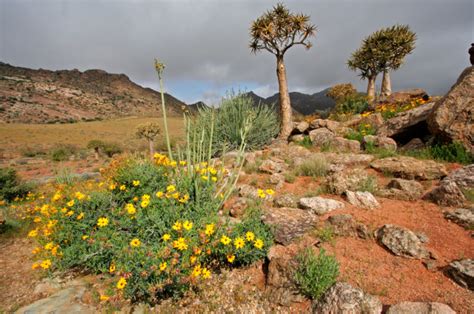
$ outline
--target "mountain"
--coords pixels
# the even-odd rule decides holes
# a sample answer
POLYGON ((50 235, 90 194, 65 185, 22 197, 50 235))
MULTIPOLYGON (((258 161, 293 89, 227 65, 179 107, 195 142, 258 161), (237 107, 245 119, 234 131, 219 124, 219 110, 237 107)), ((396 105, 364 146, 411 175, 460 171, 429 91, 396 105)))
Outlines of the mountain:
MULTIPOLYGON (((82 72, 76 69, 53 71, 41 69, 37 70, 19 67, 0 62, 0 122, 13 123, 57 123, 98 120, 129 116, 156 116, 161 115, 161 94, 149 88, 144 88, 133 82, 125 74, 111 74, 104 71, 95 69, 82 72)), ((164 94, 167 111, 170 116, 180 116, 185 103, 168 94, 164 94)))
MULTIPOLYGON (((298 92, 289 92, 291 105, 294 110, 304 115, 308 115, 313 113, 317 110, 324 111, 322 110, 332 109, 335 105, 334 100, 326 96, 329 89, 324 90, 310 95, 298 92)), ((264 103, 269 104, 275 103, 279 108, 279 93, 278 93, 265 99, 264 103)))
POLYGON ((200 109, 209 108, 204 102, 200 101, 197 102, 189 105, 188 106, 187 108, 192 112, 196 112, 200 109))

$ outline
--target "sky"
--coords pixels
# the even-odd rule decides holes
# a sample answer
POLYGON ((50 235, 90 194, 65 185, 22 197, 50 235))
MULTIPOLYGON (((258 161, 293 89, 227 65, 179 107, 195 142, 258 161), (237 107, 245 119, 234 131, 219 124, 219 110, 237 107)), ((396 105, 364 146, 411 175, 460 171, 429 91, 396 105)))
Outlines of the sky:
MULTIPOLYGON (((0 0, 0 61, 17 66, 55 70, 64 69, 101 69, 113 73, 123 73, 140 85, 157 89, 159 85, 153 63, 155 57, 165 63, 164 82, 166 91, 189 104, 200 100, 215 105, 228 90, 252 91, 265 98, 278 92, 275 56, 266 51, 253 54, 248 47, 250 40, 249 29, 252 22, 278 2, 263 0, 64 0, 0 0)), ((409 88, 423 88, 431 95, 442 95, 448 91, 464 68, 470 65, 467 51, 474 40, 474 2, 470 0, 288 0, 283 2, 292 12, 310 15, 310 20, 317 28, 316 36, 311 40, 313 47, 307 51, 301 46, 294 46, 285 53, 289 91, 314 93, 338 83, 352 83, 361 91, 366 90, 366 82, 361 80, 357 73, 349 70, 346 63, 352 52, 359 47, 362 40, 376 30, 396 24, 408 24, 417 35, 416 48, 405 60, 405 64, 392 75, 392 89, 397 90, 409 88)), ((378 88, 381 82, 381 75, 376 82, 378 88)))

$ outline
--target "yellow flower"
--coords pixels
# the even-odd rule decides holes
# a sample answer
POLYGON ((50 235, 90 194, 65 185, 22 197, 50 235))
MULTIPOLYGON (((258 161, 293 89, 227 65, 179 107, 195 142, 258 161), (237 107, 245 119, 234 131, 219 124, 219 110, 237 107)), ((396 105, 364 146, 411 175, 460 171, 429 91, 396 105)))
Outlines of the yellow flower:
POLYGON ((265 193, 262 189, 258 189, 257 191, 258 197, 263 199, 266 198, 266 194, 265 193))
POLYGON ((32 250, 32 254, 37 254, 41 251, 41 247, 34 247, 36 248, 32 250))
POLYGON ((176 167, 177 166, 177 162, 176 161, 172 161, 168 164, 172 167, 176 167))
POLYGON ((144 201, 149 201, 151 197, 149 196, 151 195, 145 194, 143 195, 142 195, 141 199, 144 201))
POLYGON ((204 181, 208 181, 209 180, 209 176, 201 176, 201 179, 204 181))
POLYGON ((235 255, 227 255, 227 259, 229 263, 233 263, 235 259, 235 255))
POLYGON ((176 187, 174 185, 171 185, 167 186, 167 191, 168 193, 172 193, 176 191, 176 187))
POLYGON ((164 234, 162 237, 163 241, 165 241, 165 242, 169 240, 170 240, 171 237, 170 234, 164 234))
POLYGON ((190 195, 186 194, 180 198, 179 199, 178 201, 181 203, 185 203, 189 200, 189 196, 190 195))
POLYGON ((254 247, 256 247, 258 249, 262 249, 264 244, 262 240, 261 239, 257 239, 254 243, 254 247))
POLYGON ((40 267, 40 264, 38 263, 33 263, 32 266, 33 271, 34 270, 40 267))
POLYGON ((202 269, 201 271, 201 267, 202 266, 198 265, 194 267, 192 274, 194 277, 198 277, 201 273, 202 269))
POLYGON ((133 215, 136 213, 136 209, 134 205, 129 203, 125 205, 125 207, 127 211, 128 214, 133 215))
POLYGON ((67 206, 71 207, 74 206, 75 202, 74 200, 69 200, 71 201, 67 202, 67 206))
POLYGON ((190 259, 190 263, 193 264, 196 262, 197 258, 196 256, 191 256, 190 259))
POLYGON ((122 290, 120 289, 124 289, 127 284, 127 283, 126 279, 122 277, 117 283, 116 288, 122 290))
POLYGON ((112 263, 109 267, 109 271, 110 273, 114 273, 116 268, 114 264, 112 263))
POLYGON ((134 202, 135 200, 135 202, 139 200, 139 199, 136 195, 133 199, 134 202))
POLYGON ((108 301, 109 300, 109 296, 103 295, 100 296, 100 301, 108 301))
POLYGON ((192 229, 193 223, 187 220, 185 222, 184 220, 183 227, 184 229, 188 230, 188 231, 192 229))
POLYGON ((133 247, 139 247, 141 244, 140 240, 136 238, 135 238, 131 240, 130 245, 133 247))
POLYGON ((215 231, 215 225, 213 224, 207 224, 206 226, 205 233, 207 236, 211 236, 215 231))
POLYGON ((126 190, 126 186, 124 185, 122 185, 118 188, 122 191, 125 191, 126 190))
POLYGON ((69 217, 72 216, 74 213, 75 212, 71 210, 69 211, 65 214, 68 218, 69 217))
POLYGON ((179 165, 181 166, 185 166, 186 165, 186 161, 179 161, 179 165))
POLYGON ((182 225, 181 223, 177 221, 172 227, 172 229, 177 231, 181 230, 182 226, 182 225))
POLYGON ((203 279, 207 279, 211 277, 211 273, 207 268, 203 268, 201 272, 202 276, 203 279))
POLYGON ((65 213, 69 210, 65 207, 61 209, 62 214, 63 213, 65 213))
POLYGON ((42 221, 41 217, 35 217, 34 220, 35 223, 38 223, 42 221))
POLYGON ((212 175, 211 179, 214 183, 215 182, 217 181, 217 177, 213 176, 212 175))
POLYGON ((164 196, 164 192, 160 191, 157 191, 159 192, 155 192, 157 193, 155 194, 157 198, 162 198, 164 196))
POLYGON ((264 192, 266 192, 266 194, 271 196, 272 195, 275 193, 274 190, 270 189, 268 189, 264 192))
POLYGON ((227 245, 231 243, 231 239, 228 237, 224 235, 223 235, 220 240, 220 241, 223 245, 227 245))
POLYGON ((99 218, 97 224, 99 227, 103 227, 107 226, 109 222, 108 218, 104 217, 100 217, 102 218, 99 218))
POLYGON ((141 207, 144 208, 145 208, 149 205, 150 201, 148 200, 143 200, 140 204, 141 207))
POLYGON ((239 237, 234 240, 234 245, 236 249, 239 249, 244 247, 245 243, 244 239, 240 237, 239 237))
POLYGON ((58 191, 53 195, 52 200, 52 201, 56 201, 60 200, 62 196, 60 192, 58 191))
POLYGON ((40 265, 43 269, 46 269, 50 268, 51 264, 51 261, 48 259, 44 260, 43 260, 40 265))
POLYGON ((160 269, 160 271, 164 271, 167 267, 167 263, 166 262, 162 262, 159 267, 160 269))
POLYGON ((178 199, 179 197, 179 192, 174 192, 176 193, 171 194, 171 197, 175 199, 178 199))
POLYGON ((186 243, 184 238, 181 237, 177 239, 179 240, 173 241, 173 247, 181 251, 187 250, 188 246, 186 243))
POLYGON ((46 236, 46 237, 51 235, 52 233, 52 231, 51 230, 46 228, 47 229, 43 229, 43 235, 46 236))
POLYGON ((75 218, 78 220, 79 220, 83 219, 85 214, 82 212, 75 218))
POLYGON ((83 235, 82 238, 82 240, 85 240, 90 237, 87 235, 83 235))
POLYGON ((133 180, 132 182, 133 186, 137 187, 138 186, 140 185, 140 181, 138 180, 133 180))
POLYGON ((36 237, 38 234, 38 229, 33 229, 35 230, 31 230, 28 234, 28 237, 36 237))
POLYGON ((76 192, 75 195, 75 197, 79 200, 81 200, 85 198, 86 196, 86 195, 80 192, 76 192))
POLYGON ((48 243, 44 246, 45 251, 46 250, 51 250, 53 248, 54 244, 53 242, 50 242, 48 243))
POLYGON ((252 241, 256 238, 255 237, 254 233, 249 231, 249 232, 246 233, 246 237, 247 241, 252 241))
POLYGON ((109 185, 109 190, 114 190, 116 188, 116 184, 112 183, 110 184, 109 185))

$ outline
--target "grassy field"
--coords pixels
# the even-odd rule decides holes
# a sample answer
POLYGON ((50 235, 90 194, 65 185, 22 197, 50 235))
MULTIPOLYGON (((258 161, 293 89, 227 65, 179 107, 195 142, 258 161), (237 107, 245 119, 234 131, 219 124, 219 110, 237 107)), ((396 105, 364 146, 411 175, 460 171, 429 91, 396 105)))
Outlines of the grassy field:
MULTIPOLYGON (((164 137, 163 118, 129 117, 112 120, 88 122, 82 122, 70 124, 0 124, 0 146, 4 153, 18 153, 27 148, 42 148, 47 149, 58 144, 69 144, 77 146, 79 148, 85 148, 87 144, 90 140, 97 139, 119 143, 125 150, 145 148, 146 144, 144 140, 140 140, 135 138, 134 134, 136 126, 143 123, 150 122, 158 122, 162 127, 162 136, 157 140, 159 147, 163 146, 164 137)), ((175 118, 168 118, 168 127, 170 131, 171 137, 174 141, 181 139, 184 133, 184 125, 182 119, 174 117, 175 118)))

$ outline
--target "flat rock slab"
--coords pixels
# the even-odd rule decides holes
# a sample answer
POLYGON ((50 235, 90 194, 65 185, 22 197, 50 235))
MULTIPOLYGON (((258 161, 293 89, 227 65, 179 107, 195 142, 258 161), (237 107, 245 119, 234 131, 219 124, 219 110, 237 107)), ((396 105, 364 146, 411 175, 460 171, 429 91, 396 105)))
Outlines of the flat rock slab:
POLYGON ((452 211, 444 213, 445 218, 452 221, 461 226, 467 229, 474 229, 474 208, 459 208, 452 211))
POLYGON ((465 259, 461 260, 452 262, 449 266, 448 272, 455 282, 462 286, 462 287, 467 288, 472 291, 474 291, 474 260, 470 259, 465 259))
POLYGON ((457 314, 452 308, 447 305, 442 303, 432 302, 403 302, 393 305, 387 310, 386 314, 457 314))
POLYGON ((344 203, 336 200, 319 197, 310 197, 308 198, 301 198, 298 202, 300 208, 308 210, 316 214, 321 215, 336 209, 340 209, 345 207, 344 203))
POLYGON ((326 291, 319 301, 313 301, 313 306, 312 311, 314 314, 327 313, 349 313, 380 314, 382 311, 382 303, 377 297, 364 293, 361 289, 353 287, 349 284, 344 282, 338 282, 326 291))
POLYGON ((283 207, 281 208, 268 208, 264 209, 263 222, 274 227, 274 234, 276 242, 284 245, 288 245, 294 239, 303 235, 308 231, 315 228, 318 218, 314 214, 309 211, 296 208, 283 207))
POLYGON ((415 158, 403 156, 397 157, 390 157, 377 160, 371 163, 371 167, 379 171, 390 173, 397 177, 412 180, 414 179, 419 180, 429 180, 440 179, 447 175, 448 173, 444 165, 431 160, 420 160, 415 158))
POLYGON ((412 180, 408 180, 397 178, 391 180, 385 188, 378 191, 380 196, 394 199, 410 201, 419 199, 422 197, 424 190, 423 186, 418 181, 412 180))
POLYGON ((422 239, 413 232, 405 228, 393 225, 387 224, 376 230, 375 235, 377 240, 384 246, 394 254, 401 257, 422 259, 431 257, 429 251, 425 248, 423 244, 428 239, 422 239))
POLYGON ((15 313, 22 314, 45 313, 51 314, 74 313, 95 313, 95 308, 80 303, 81 298, 86 290, 86 286, 73 286, 60 291, 57 293, 47 298, 35 302, 16 311, 15 313))
POLYGON ((353 205, 357 207, 369 209, 373 209, 381 207, 380 206, 380 204, 373 195, 369 192, 363 192, 359 191, 355 192, 350 191, 346 191, 345 194, 348 202, 353 205))

